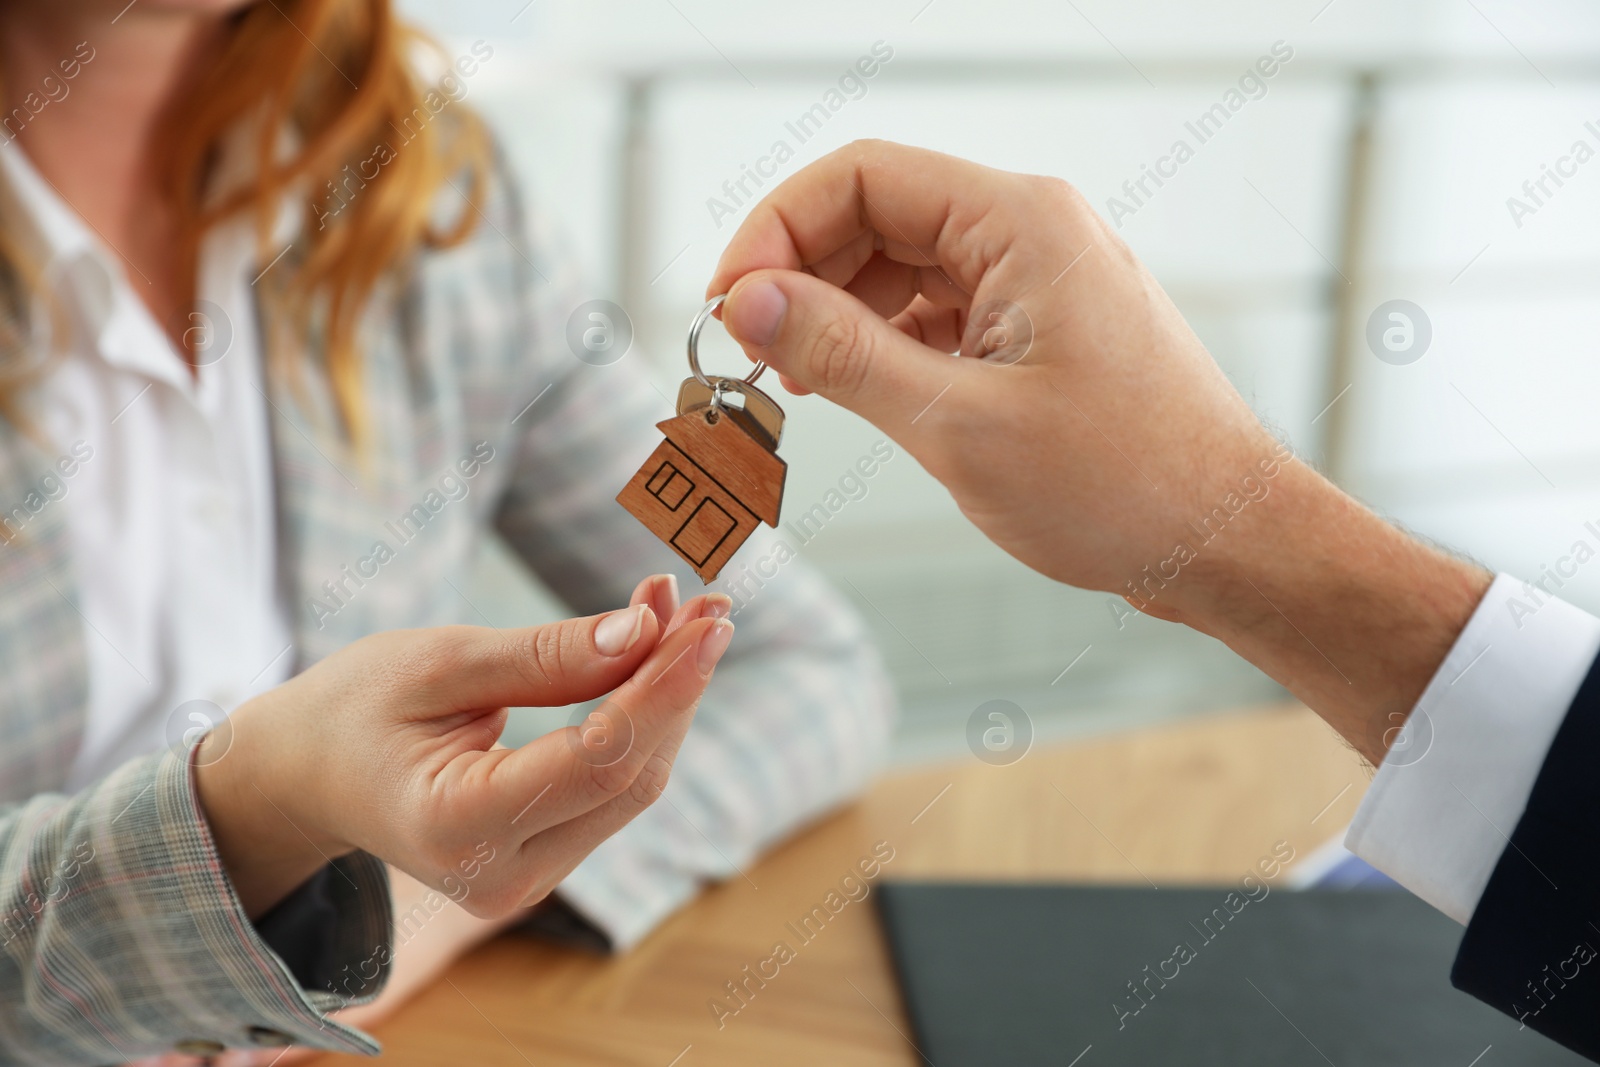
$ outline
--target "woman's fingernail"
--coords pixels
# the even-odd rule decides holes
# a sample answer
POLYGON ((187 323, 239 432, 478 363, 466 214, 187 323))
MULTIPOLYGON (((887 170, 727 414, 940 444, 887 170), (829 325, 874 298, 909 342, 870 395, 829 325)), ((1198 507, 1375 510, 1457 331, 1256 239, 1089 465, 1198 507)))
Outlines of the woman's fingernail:
POLYGON ((698 670, 703 675, 709 673, 716 665, 728 647, 734 631, 734 625, 726 620, 719 620, 706 633, 701 640, 698 653, 698 670))
POLYGON ((603 656, 618 656, 629 650, 640 638, 645 612, 651 610, 646 604, 610 613, 598 623, 594 632, 594 643, 597 651, 603 656))
POLYGON ((668 573, 657 577, 656 581, 658 593, 661 602, 658 606, 658 615, 663 619, 669 619, 678 609, 680 605, 680 597, 678 581, 674 574, 668 573))
POLYGON ((729 617, 732 603, 731 598, 724 594, 716 593, 707 595, 702 617, 721 619, 729 617))
POLYGON ((724 305, 724 325, 737 340, 763 347, 771 345, 778 333, 787 309, 787 298, 779 287, 768 281, 758 281, 739 288, 735 298, 724 305))

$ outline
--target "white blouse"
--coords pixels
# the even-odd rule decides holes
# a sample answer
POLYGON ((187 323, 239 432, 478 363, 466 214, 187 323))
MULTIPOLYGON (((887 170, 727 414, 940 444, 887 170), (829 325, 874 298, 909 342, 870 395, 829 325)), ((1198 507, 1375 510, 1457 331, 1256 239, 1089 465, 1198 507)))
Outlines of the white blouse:
MULTIPOLYGON (((63 589, 86 621, 89 706, 84 736, 67 785, 79 789, 126 761, 200 731, 245 700, 285 680, 292 666, 291 616, 278 584, 270 427, 262 384, 260 334, 252 285, 262 269, 249 219, 240 219, 210 232, 201 249, 196 306, 181 326, 194 331, 200 365, 194 373, 139 295, 145 280, 134 263, 132 274, 12 142, 0 145, 0 161, 9 195, 6 224, 44 267, 43 283, 65 314, 66 336, 46 339, 57 356, 54 368, 26 403, 60 455, 81 459, 50 506, 65 507, 76 570, 76 590, 63 589)), ((41 309, 32 319, 47 334, 51 317, 41 309)))

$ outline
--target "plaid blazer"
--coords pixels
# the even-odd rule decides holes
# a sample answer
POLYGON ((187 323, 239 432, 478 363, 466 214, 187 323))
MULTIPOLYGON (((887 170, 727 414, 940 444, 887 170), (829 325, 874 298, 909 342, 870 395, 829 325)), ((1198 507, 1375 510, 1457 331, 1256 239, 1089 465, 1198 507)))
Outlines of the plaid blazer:
MULTIPOLYGON (((462 593, 474 553, 493 529, 576 614, 619 606, 642 575, 672 569, 688 591, 700 582, 612 499, 659 438, 653 424, 671 412, 633 356, 606 367, 577 360, 565 342, 568 316, 585 298, 542 230, 526 221, 504 170, 483 204, 441 203, 483 216, 472 238, 457 248, 426 252, 375 297, 362 336, 373 447, 358 461, 337 436, 330 392, 316 373, 269 382, 281 569, 297 614, 295 653, 299 669, 375 630, 481 621, 462 593), (460 461, 477 458, 475 475, 462 479, 460 461)), ((371 1038, 325 1016, 350 1001, 343 989, 305 989, 237 905, 198 807, 187 758, 166 750, 132 761, 72 796, 61 791, 85 722, 85 638, 64 516, 70 497, 35 508, 40 481, 53 461, 13 426, 0 421, 0 510, 13 515, 0 554, 0 916, 0 1063, 103 1064, 161 1052, 290 1043, 361 1054, 378 1050, 371 1038)), ((683 747, 666 798, 593 853, 562 886, 562 897, 626 948, 710 879, 729 877, 769 842, 857 791, 882 755, 892 698, 859 618, 814 574, 795 561, 738 611, 739 633, 683 747)), ((345 877, 320 879, 339 914, 331 957, 382 979, 392 932, 384 865, 359 853, 337 862, 345 877)), ((763 531, 744 551, 766 556, 774 535, 763 531)))

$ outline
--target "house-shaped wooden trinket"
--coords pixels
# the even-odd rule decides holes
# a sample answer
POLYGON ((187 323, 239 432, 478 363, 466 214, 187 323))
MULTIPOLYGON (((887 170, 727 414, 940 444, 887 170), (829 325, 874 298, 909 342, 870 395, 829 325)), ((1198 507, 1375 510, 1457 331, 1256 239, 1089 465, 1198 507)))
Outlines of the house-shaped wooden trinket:
POLYGON ((657 423, 666 437, 617 497, 618 502, 692 566, 701 579, 709 584, 761 521, 777 527, 787 464, 776 455, 767 432, 745 412, 733 407, 706 407, 657 423))

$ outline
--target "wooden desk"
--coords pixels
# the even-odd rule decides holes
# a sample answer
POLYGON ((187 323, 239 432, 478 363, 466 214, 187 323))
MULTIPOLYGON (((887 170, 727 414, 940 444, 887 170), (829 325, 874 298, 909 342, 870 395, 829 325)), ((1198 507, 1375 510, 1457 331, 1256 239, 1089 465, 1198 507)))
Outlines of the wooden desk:
MULTIPOLYGON (((626 1064, 650 1067, 768 1064, 917 1065, 870 897, 847 905, 807 943, 786 926, 809 912, 881 840, 895 851, 881 876, 1175 883, 1236 881, 1281 839, 1303 855, 1338 831, 1352 815, 1369 778, 1359 759, 1304 708, 1286 707, 1208 717, 1173 726, 1032 751, 1014 766, 992 767, 975 760, 886 776, 861 803, 813 828, 683 911, 626 958, 598 959, 512 934, 480 948, 378 1030, 388 1065, 529 1065, 626 1064), (715 998, 736 1007, 723 985, 770 956, 780 939, 796 953, 721 1029, 707 1004, 715 998)), ((370 1063, 358 1058, 326 1057, 318 1065, 370 1063)))

